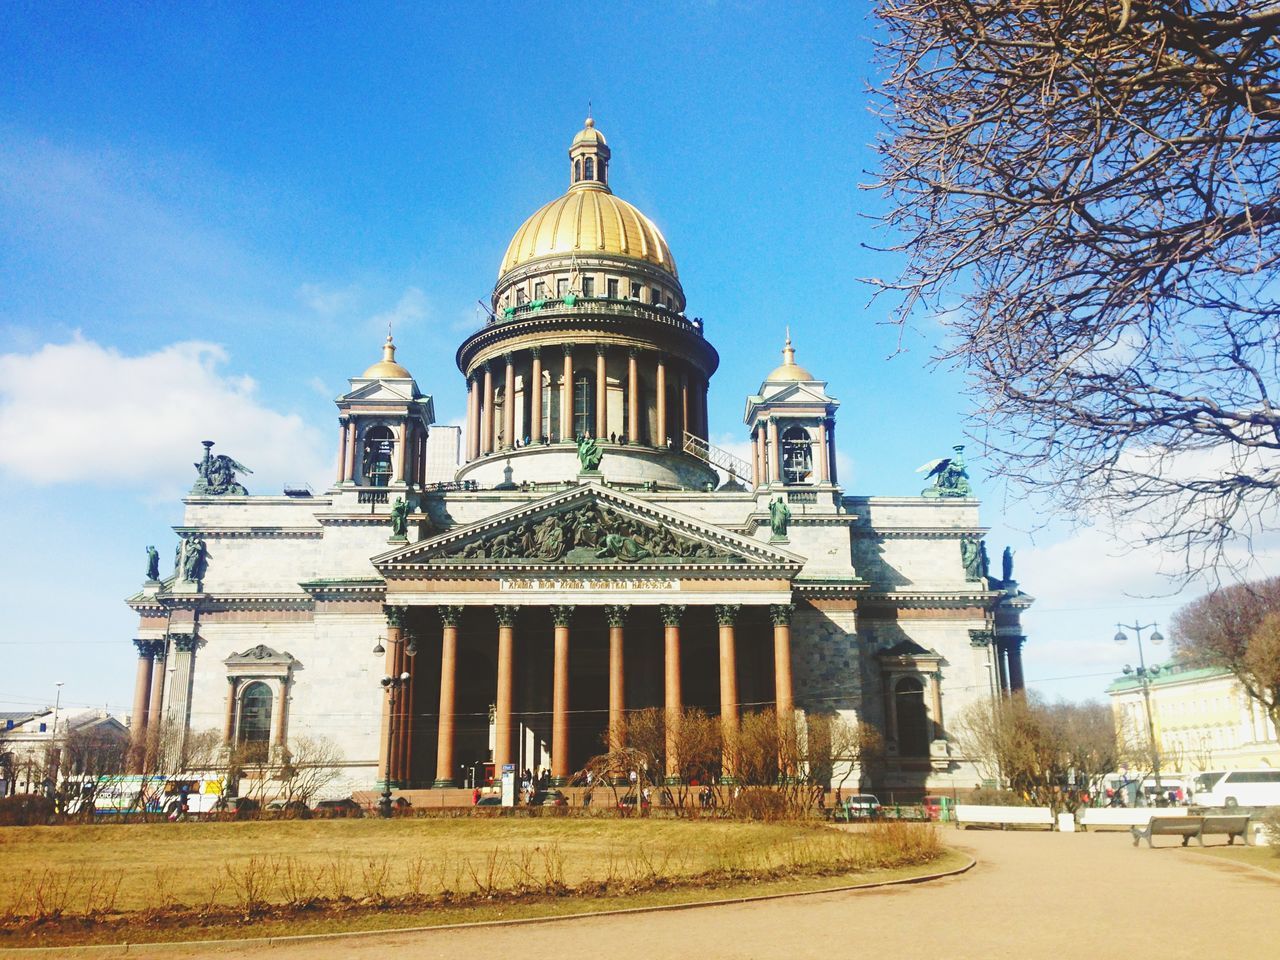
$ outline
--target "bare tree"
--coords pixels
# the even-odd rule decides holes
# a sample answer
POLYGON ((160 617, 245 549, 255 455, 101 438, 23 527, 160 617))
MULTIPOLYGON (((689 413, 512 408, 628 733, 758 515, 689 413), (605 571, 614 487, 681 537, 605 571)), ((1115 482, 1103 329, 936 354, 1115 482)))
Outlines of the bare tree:
POLYGON ((958 739, 992 779, 1003 779, 1012 791, 1036 805, 1049 806, 1054 812, 1075 810, 1100 791, 1104 776, 1125 765, 1144 770, 1151 752, 1145 744, 1126 743, 1122 731, 1117 731, 1110 708, 1100 703, 1046 703, 1035 695, 1016 694, 997 703, 977 701, 961 712, 955 727, 958 739))
POLYGON ((1267 712, 1273 724, 1280 728, 1280 576, 1262 581, 1222 588, 1193 601, 1175 614, 1172 624, 1175 649, 1180 657, 1193 665, 1225 668, 1233 674, 1248 695, 1267 712))
POLYGON ((300 737, 290 747, 287 760, 281 765, 282 797, 286 802, 295 800, 310 804, 322 790, 340 776, 343 757, 341 750, 332 740, 325 737, 300 737))
POLYGON ((1264 530, 1280 503, 1280 413, 1271 400, 1277 386, 1280 135, 1280 3, 1248 0, 879 0, 881 83, 876 93, 891 134, 882 141, 881 187, 892 201, 885 221, 903 239, 891 248, 906 255, 899 278, 871 282, 901 297, 896 318, 903 323, 922 309, 937 312, 950 333, 938 357, 967 371, 977 404, 974 431, 1004 475, 1031 488, 1048 487, 1056 503, 1082 518, 1106 511, 1139 542, 1182 549, 1185 577, 1212 566, 1229 542, 1264 530))

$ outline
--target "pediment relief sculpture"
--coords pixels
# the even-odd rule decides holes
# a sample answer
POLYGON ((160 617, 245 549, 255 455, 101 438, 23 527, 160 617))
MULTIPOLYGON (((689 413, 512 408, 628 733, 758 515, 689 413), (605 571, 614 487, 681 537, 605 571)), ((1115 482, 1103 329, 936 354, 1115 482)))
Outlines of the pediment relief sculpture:
POLYGON ((741 557, 720 547, 677 534, 666 526, 648 523, 592 503, 520 522, 512 526, 449 548, 439 560, 484 560, 579 563, 617 562, 630 564, 641 561, 665 563, 714 562, 741 562, 741 557))

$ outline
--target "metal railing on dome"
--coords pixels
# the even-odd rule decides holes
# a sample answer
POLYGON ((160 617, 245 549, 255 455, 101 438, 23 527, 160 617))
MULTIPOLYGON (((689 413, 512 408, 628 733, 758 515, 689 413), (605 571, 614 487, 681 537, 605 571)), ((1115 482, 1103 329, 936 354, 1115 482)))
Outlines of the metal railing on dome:
POLYGON ((549 298, 532 300, 520 305, 505 308, 490 317, 489 324, 494 325, 527 318, 542 312, 569 313, 575 315, 605 315, 623 312, 656 322, 669 324, 685 328, 701 336, 704 325, 701 318, 689 318, 679 312, 658 304, 646 304, 640 301, 622 298, 584 297, 570 294, 560 298, 549 298))

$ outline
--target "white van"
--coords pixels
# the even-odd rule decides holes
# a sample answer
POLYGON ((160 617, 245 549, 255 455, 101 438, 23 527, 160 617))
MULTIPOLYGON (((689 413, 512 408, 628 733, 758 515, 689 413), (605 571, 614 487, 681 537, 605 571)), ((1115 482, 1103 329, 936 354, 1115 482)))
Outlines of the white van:
POLYGON ((1193 801, 1197 806, 1216 807, 1251 807, 1280 806, 1280 769, 1254 769, 1250 770, 1219 771, 1203 773, 1196 777, 1193 801))

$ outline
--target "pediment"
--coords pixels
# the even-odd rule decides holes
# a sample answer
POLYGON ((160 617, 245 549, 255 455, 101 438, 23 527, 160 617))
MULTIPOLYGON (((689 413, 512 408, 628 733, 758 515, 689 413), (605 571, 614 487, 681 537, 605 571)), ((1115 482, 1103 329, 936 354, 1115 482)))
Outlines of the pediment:
POLYGON ((903 640, 878 654, 882 659, 909 660, 936 660, 941 659, 939 654, 908 638, 903 640))
POLYGON ((351 391, 339 399, 343 401, 387 401, 401 403, 412 403, 417 397, 412 380, 389 381, 385 380, 370 380, 353 386, 351 391))
POLYGON ((428 570, 443 573, 496 569, 508 572, 519 570, 607 571, 613 575, 625 570, 698 572, 708 575, 742 575, 768 573, 791 577, 803 566, 802 558, 640 499, 593 483, 574 488, 374 558, 374 566, 387 577, 428 570))
POLYGON ((814 403, 827 404, 835 402, 826 392, 824 388, 825 384, 817 382, 789 382, 775 390, 769 391, 763 394, 762 399, 770 404, 782 402, 793 403, 814 403))

